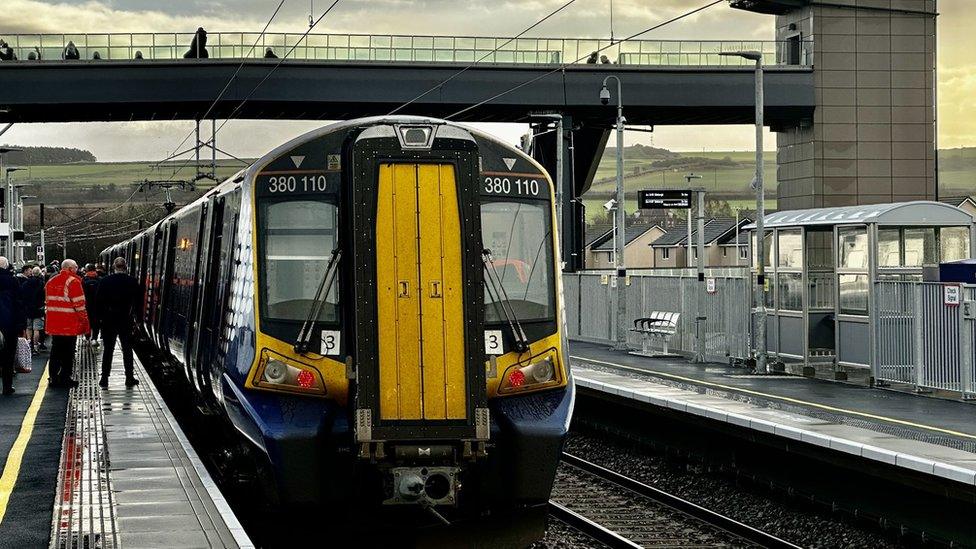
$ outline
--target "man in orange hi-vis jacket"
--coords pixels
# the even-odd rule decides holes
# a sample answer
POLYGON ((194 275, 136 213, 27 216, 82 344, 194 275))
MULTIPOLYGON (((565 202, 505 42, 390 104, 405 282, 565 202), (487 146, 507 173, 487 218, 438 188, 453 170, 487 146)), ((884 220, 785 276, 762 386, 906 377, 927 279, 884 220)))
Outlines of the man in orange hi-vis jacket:
POLYGON ((46 305, 45 331, 53 337, 50 358, 50 366, 51 386, 68 388, 77 386, 77 382, 71 379, 76 346, 77 336, 89 333, 90 329, 82 280, 77 274, 78 266, 76 262, 66 258, 61 264, 61 271, 47 282, 45 287, 46 305))

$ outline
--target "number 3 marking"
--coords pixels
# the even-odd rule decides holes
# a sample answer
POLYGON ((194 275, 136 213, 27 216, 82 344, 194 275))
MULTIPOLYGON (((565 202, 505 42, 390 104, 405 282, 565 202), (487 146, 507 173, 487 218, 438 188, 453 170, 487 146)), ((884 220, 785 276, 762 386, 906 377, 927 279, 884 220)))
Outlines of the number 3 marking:
POLYGON ((504 354, 503 346, 502 331, 500 330, 485 330, 485 355, 500 355, 504 354))

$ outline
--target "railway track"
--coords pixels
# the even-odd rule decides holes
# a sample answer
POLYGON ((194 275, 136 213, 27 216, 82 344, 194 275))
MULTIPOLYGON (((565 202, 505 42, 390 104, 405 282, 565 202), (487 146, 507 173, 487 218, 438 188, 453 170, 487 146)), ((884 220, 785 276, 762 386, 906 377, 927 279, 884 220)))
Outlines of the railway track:
POLYGON ((557 475, 557 481, 550 503, 550 513, 559 520, 612 548, 662 547, 748 547, 797 548, 798 546, 742 523, 568 453, 564 453, 557 475))

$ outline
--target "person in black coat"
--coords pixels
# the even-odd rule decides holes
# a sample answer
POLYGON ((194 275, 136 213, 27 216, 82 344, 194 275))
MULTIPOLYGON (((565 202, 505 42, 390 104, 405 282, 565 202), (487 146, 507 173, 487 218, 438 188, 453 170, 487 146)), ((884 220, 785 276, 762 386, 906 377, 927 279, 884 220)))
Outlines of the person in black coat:
POLYGON ((133 353, 132 346, 134 334, 135 316, 140 307, 141 299, 139 283, 137 279, 127 274, 127 264, 125 258, 119 257, 113 261, 113 273, 99 281, 96 297, 97 307, 97 318, 102 332, 103 348, 101 377, 99 385, 107 389, 116 340, 117 337, 122 347, 124 367, 127 387, 131 387, 139 383, 133 374, 133 353))
POLYGON ((93 264, 87 264, 85 274, 82 283, 83 290, 85 295, 86 305, 91 327, 91 332, 87 337, 87 343, 97 347, 98 343, 99 331, 97 303, 97 293, 99 285, 101 281, 93 264))
POLYGON ((9 395, 14 393, 13 383, 14 365, 17 349, 18 339, 22 334, 26 325, 26 314, 21 297, 21 288, 10 268, 10 264, 7 258, 0 256, 0 332, 3 336, 3 344, 0 350, 0 378, 2 378, 2 395, 9 395))
POLYGON ((182 56, 185 58, 194 58, 192 59, 208 58, 209 54, 206 48, 207 42, 207 33, 201 26, 196 32, 187 52, 182 56))
POLYGON ((31 332, 32 346, 35 353, 46 349, 41 340, 45 316, 45 279, 39 267, 33 267, 30 275, 21 285, 21 299, 25 308, 28 322, 27 329, 31 332))

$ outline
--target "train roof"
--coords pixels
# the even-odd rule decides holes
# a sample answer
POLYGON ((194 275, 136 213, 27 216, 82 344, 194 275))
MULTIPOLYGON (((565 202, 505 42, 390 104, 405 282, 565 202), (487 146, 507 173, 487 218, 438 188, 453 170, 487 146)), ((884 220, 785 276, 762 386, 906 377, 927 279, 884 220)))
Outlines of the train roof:
POLYGON ((502 146, 520 155, 529 161, 543 174, 547 174, 546 170, 536 160, 519 149, 490 134, 466 125, 438 118, 409 115, 398 115, 394 116, 378 116, 358 118, 335 122, 309 131, 290 140, 276 147, 249 165, 217 184, 210 190, 192 202, 169 214, 142 232, 105 249, 113 248, 154 230, 165 221, 179 216, 191 206, 215 194, 219 194, 240 181, 244 177, 254 177, 261 168, 300 145, 320 137, 358 126, 371 126, 383 124, 419 124, 448 125, 460 128, 476 137, 502 146))

